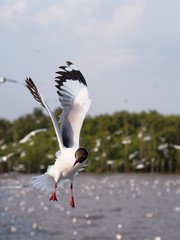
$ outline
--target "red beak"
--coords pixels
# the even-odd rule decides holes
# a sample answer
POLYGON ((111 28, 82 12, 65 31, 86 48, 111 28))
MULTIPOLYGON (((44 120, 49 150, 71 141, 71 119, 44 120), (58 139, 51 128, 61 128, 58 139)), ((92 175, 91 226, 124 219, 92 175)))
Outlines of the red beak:
POLYGON ((76 160, 73 166, 74 167, 78 162, 79 164, 78 160, 76 160))

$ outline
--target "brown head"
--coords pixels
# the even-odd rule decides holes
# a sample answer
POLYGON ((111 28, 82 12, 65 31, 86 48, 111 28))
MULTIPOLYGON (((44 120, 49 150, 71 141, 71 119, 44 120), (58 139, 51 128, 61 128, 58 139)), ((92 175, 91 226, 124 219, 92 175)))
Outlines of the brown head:
POLYGON ((83 163, 88 157, 88 151, 84 148, 78 148, 76 152, 75 151, 75 156, 76 162, 75 160, 74 166, 78 163, 83 163))

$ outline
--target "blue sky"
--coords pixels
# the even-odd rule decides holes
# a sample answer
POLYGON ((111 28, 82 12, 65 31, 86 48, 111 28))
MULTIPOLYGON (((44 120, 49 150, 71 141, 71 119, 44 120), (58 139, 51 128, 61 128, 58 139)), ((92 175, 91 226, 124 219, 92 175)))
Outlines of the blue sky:
MULTIPOLYGON (((46 0, 42 1, 32 0, 0 0, 0 75, 23 82, 26 76, 31 76, 37 85, 44 98, 48 100, 49 105, 53 109, 59 106, 54 81, 55 73, 60 65, 64 64, 66 60, 70 60, 81 70, 87 81, 92 102, 89 114, 96 115, 124 110, 132 112, 155 110, 163 114, 180 114, 180 13, 180 0, 85 0, 46 0)), ((12 120, 31 112, 35 107, 39 107, 26 88, 20 85, 6 82, 0 85, 0 117, 12 120)))

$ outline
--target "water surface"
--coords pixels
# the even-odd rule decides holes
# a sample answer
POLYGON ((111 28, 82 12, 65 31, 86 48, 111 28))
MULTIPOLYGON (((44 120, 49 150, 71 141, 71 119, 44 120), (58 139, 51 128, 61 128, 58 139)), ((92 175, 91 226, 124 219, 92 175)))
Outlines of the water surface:
POLYGON ((69 185, 66 185, 63 189, 59 189, 57 195, 59 202, 49 202, 50 192, 41 192, 35 189, 31 185, 31 175, 6 174, 0 176, 0 239, 3 240, 38 240, 91 240, 110 240, 114 239, 131 240, 180 240, 180 175, 157 175, 135 174, 95 175, 81 174, 75 178, 74 185, 74 191, 76 208, 72 210, 69 206, 69 185))

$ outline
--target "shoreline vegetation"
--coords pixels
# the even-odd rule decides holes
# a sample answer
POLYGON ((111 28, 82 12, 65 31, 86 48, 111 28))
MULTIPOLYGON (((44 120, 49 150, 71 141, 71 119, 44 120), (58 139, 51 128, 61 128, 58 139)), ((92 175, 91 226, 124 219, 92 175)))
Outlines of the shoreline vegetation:
MULTIPOLYGON (((105 114, 97 116, 87 116, 82 127, 80 141, 80 145, 86 147, 89 151, 88 165, 85 171, 91 173, 104 173, 108 172, 117 173, 119 172, 124 173, 138 172, 145 173, 180 173, 180 115, 163 115, 155 111, 135 113, 130 113, 126 111, 123 111, 112 114, 105 114)), ((32 113, 23 116, 13 121, 0 118, 0 173, 15 171, 26 173, 38 173, 45 172, 48 165, 54 164, 55 154, 59 149, 53 127, 48 116, 40 109, 37 108, 32 113)), ((55 114, 57 118, 60 114, 60 109, 56 109, 55 114)))

